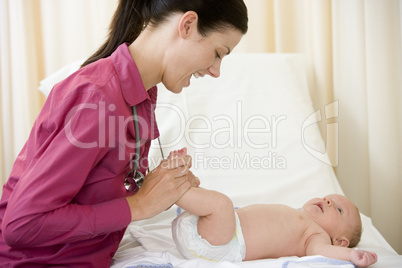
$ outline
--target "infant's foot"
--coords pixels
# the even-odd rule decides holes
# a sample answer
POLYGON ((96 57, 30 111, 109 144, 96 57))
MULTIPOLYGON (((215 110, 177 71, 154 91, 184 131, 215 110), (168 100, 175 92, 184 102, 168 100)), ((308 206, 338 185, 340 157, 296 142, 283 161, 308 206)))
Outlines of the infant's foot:
POLYGON ((174 159, 174 158, 179 156, 183 156, 187 155, 187 148, 185 147, 179 150, 177 150, 170 152, 170 153, 168 157, 168 159, 174 159))

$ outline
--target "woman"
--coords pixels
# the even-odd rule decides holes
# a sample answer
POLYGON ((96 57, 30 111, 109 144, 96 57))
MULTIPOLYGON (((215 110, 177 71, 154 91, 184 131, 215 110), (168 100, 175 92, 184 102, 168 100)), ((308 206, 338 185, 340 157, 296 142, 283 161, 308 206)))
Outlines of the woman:
POLYGON ((242 0, 142 0, 121 0, 113 19, 107 41, 97 52, 84 63, 81 69, 54 87, 35 123, 29 138, 14 164, 10 177, 4 186, 0 207, 1 234, 0 241, 0 262, 8 267, 58 265, 76 267, 108 267, 129 222, 150 218, 170 207, 191 187, 199 184, 198 179, 188 170, 191 166, 191 158, 185 155, 174 161, 165 160, 154 170, 147 174, 140 189, 132 180, 126 181, 126 175, 132 170, 133 158, 136 154, 136 143, 140 144, 138 171, 145 174, 148 166, 147 157, 151 140, 159 136, 154 117, 157 90, 155 85, 162 82, 168 90, 177 93, 190 84, 190 77, 207 75, 218 77, 222 58, 233 50, 247 30, 247 10, 242 0), (136 106, 138 133, 134 127, 132 106, 136 106), (126 190, 125 182, 129 184, 131 191, 126 190))

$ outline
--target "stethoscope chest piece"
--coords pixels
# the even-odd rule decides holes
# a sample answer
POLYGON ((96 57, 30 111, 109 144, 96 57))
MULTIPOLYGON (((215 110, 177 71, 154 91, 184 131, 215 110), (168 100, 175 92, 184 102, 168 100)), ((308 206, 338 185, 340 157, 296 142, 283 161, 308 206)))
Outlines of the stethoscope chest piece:
POLYGON ((145 176, 140 171, 136 170, 132 170, 128 173, 127 174, 124 183, 124 185, 127 191, 137 192, 141 186, 144 180, 145 176))

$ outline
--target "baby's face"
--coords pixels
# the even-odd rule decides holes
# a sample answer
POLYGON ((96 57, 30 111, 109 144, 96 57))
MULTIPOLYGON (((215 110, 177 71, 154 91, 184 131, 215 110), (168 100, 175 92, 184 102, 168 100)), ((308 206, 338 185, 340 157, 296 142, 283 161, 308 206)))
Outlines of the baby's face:
POLYGON ((317 224, 318 224, 329 234, 332 239, 337 238, 344 236, 349 230, 354 229, 357 225, 361 224, 359 215, 357 210, 355 206, 350 200, 345 197, 341 195, 333 194, 335 195, 329 195, 323 198, 316 198, 309 201, 303 205, 302 210, 309 214, 317 224))

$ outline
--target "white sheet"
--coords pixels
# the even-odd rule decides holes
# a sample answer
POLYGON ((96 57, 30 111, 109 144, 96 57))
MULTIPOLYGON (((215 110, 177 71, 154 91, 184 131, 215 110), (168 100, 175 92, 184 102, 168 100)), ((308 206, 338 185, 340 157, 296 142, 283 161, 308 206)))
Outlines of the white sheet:
MULTIPOLYGON (((153 267, 180 267, 210 267, 214 268, 227 267, 252 267, 321 267, 355 267, 350 263, 344 262, 340 262, 320 256, 312 256, 300 258, 294 257, 288 257, 277 259, 262 260, 245 262, 232 264, 227 262, 221 263, 210 262, 202 259, 190 260, 184 260, 180 255, 176 248, 171 235, 171 227, 170 222, 176 215, 175 207, 164 213, 153 220, 156 223, 150 223, 140 222, 130 225, 122 242, 119 250, 115 256, 112 268, 129 267, 140 265, 155 265, 153 267)), ((370 267, 401 267, 402 261, 402 256, 397 255, 375 228, 368 217, 362 215, 364 233, 359 248, 375 251, 379 256, 379 262, 370 267)))
MULTIPOLYGON (((160 86, 156 113, 165 156, 172 150, 186 146, 193 157, 193 171, 200 179, 203 187, 220 191, 228 195, 233 201, 235 206, 243 206, 256 203, 281 203, 294 207, 298 207, 311 198, 334 193, 343 194, 326 154, 326 147, 315 123, 320 120, 315 117, 315 112, 312 108, 307 86, 304 56, 295 54, 235 54, 224 59, 220 79, 214 79, 207 77, 191 81, 192 85, 181 94, 174 95, 160 86)), ((176 214, 176 207, 174 207, 152 219, 133 223, 129 226, 119 249, 114 258, 112 267, 281 267, 287 263, 287 267, 354 267, 349 264, 341 266, 323 262, 317 264, 318 256, 299 258, 285 258, 237 263, 212 263, 201 259, 193 260, 184 260, 176 250, 171 236, 170 225, 176 214)), ((363 235, 359 248, 375 251, 379 256, 379 262, 371 267, 402 267, 402 257, 395 252, 376 229, 369 218, 363 215, 363 235)), ((41 82, 41 91, 46 94, 54 84, 79 67, 80 62, 76 62, 41 82)), ((150 167, 155 167, 161 159, 158 146, 153 142, 150 152, 150 167)), ((321 116, 322 120, 334 116, 325 112, 323 106, 316 114, 321 116)), ((330 104, 336 108, 337 102, 330 104)))

